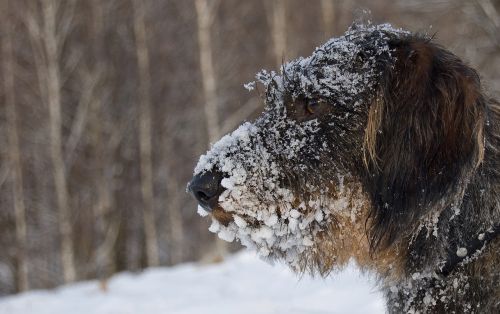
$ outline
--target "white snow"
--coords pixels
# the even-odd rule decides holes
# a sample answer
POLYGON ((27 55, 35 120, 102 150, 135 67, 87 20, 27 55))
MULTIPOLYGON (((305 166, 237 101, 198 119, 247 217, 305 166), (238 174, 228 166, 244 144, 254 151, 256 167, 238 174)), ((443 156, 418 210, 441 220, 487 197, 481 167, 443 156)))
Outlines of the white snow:
POLYGON ((198 205, 197 210, 197 212, 200 216, 204 217, 209 215, 209 213, 199 205, 198 205))
POLYGON ((249 91, 251 91, 255 89, 255 86, 256 82, 254 81, 250 82, 249 82, 245 84, 244 83, 244 88, 248 90, 249 91))
POLYGON ((225 263, 212 265, 186 264, 170 268, 158 268, 148 269, 139 274, 127 273, 118 274, 109 280, 107 291, 102 290, 98 281, 91 281, 69 285, 50 291, 33 291, 0 299, 0 313, 17 314, 137 314, 141 313, 154 314, 237 314, 281 313, 285 314, 302 313, 384 313, 385 307, 381 294, 367 277, 363 277, 352 265, 341 273, 332 275, 326 279, 298 276, 279 263, 272 266, 258 259, 254 253, 244 252, 231 257, 225 263))
POLYGON ((461 247, 457 249, 456 255, 459 257, 463 257, 467 256, 467 249, 462 247, 461 247))

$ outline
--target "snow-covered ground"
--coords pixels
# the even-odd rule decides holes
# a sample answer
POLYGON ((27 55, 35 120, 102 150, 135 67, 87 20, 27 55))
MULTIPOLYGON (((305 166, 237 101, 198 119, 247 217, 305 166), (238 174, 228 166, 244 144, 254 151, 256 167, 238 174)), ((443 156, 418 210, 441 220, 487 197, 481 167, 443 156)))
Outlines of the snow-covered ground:
POLYGON ((254 253, 243 252, 229 258, 224 263, 212 265, 186 264, 169 268, 148 269, 139 274, 126 273, 118 274, 109 280, 107 291, 103 291, 97 281, 73 284, 49 291, 33 291, 0 299, 0 313, 11 314, 105 314, 157 314, 214 314, 305 313, 317 314, 322 313, 384 313, 384 303, 381 295, 367 276, 362 276, 354 267, 350 267, 341 273, 332 275, 327 279, 303 277, 299 278, 282 265, 271 266, 257 258, 254 253))

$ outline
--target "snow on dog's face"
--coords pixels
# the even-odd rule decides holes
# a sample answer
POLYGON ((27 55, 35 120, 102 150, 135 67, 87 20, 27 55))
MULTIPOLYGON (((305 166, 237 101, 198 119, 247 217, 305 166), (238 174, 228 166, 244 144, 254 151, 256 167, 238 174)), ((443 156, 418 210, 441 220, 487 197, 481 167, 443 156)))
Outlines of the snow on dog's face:
POLYGON ((223 240, 232 241, 236 238, 245 246, 255 249, 263 257, 283 259, 294 268, 299 268, 300 256, 314 248, 316 236, 337 220, 336 215, 350 216, 354 220, 361 204, 352 200, 352 193, 360 193, 356 179, 356 170, 362 162, 362 143, 368 108, 375 95, 376 85, 385 68, 394 63, 387 41, 404 33, 387 25, 373 26, 357 26, 351 29, 342 37, 332 39, 320 47, 308 58, 301 58, 284 64, 279 74, 262 71, 256 77, 266 88, 266 110, 254 123, 246 122, 232 133, 225 136, 212 146, 211 150, 201 157, 194 174, 200 176, 207 172, 220 172, 223 191, 218 198, 217 210, 222 211, 232 218, 224 222, 214 219, 210 230, 217 233, 223 240))

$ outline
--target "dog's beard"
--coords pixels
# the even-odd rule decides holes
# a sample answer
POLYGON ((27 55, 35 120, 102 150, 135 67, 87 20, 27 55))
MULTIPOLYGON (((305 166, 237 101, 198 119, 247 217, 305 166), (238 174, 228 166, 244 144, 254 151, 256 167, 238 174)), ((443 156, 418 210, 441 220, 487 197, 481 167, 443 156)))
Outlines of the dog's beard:
POLYGON ((194 173, 213 170, 221 171, 224 175, 221 184, 226 190, 219 196, 219 206, 227 213, 231 214, 233 219, 225 224, 214 218, 209 230, 217 234, 221 238, 227 241, 239 240, 244 246, 257 251, 260 256, 270 260, 282 259, 293 268, 298 269, 301 256, 314 247, 317 234, 323 231, 331 223, 335 213, 348 211, 349 203, 346 191, 342 183, 342 177, 336 179, 341 183, 336 186, 319 186, 308 183, 305 177, 300 185, 286 186, 281 159, 296 165, 296 169, 303 169, 302 175, 314 171, 309 166, 301 162, 304 155, 318 154, 318 148, 307 144, 317 142, 318 130, 317 120, 302 123, 286 120, 282 110, 276 110, 270 124, 258 120, 255 124, 246 123, 231 134, 224 137, 214 145, 206 155, 202 156, 194 173))
MULTIPOLYGON (((227 191, 220 198, 222 208, 229 212, 233 213, 233 220, 226 225, 224 225, 213 219, 210 230, 217 233, 223 240, 232 241, 236 238, 246 247, 256 251, 262 257, 269 260, 283 260, 294 269, 299 270, 303 269, 302 256, 308 254, 315 248, 317 235, 325 230, 332 224, 337 223, 336 218, 340 216, 349 216, 352 220, 356 220, 362 204, 352 204, 350 196, 352 192, 348 187, 338 186, 335 199, 331 195, 331 191, 326 188, 321 191, 310 191, 315 196, 309 197, 309 201, 300 201, 301 198, 289 189, 280 189, 280 200, 273 204, 264 204, 251 193, 243 194, 238 198, 234 198, 231 192, 227 191)), ((232 192, 240 190, 238 186, 232 192)))

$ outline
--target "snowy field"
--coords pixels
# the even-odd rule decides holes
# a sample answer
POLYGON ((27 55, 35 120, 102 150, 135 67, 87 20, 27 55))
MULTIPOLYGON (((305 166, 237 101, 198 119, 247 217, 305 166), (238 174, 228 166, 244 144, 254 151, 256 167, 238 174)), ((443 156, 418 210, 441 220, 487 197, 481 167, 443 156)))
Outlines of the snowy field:
POLYGON ((213 265, 185 264, 177 267, 149 269, 139 274, 125 273, 119 274, 110 279, 106 293, 101 290, 98 282, 94 281, 74 284, 50 291, 35 291, 0 299, 0 313, 11 314, 137 314, 145 313, 150 314, 236 314, 282 313, 286 314, 305 313, 315 314, 324 313, 384 313, 384 303, 381 295, 369 279, 359 274, 353 266, 343 272, 326 279, 304 277, 298 278, 283 266, 279 265, 272 266, 258 259, 253 253, 245 252, 231 257, 224 263, 213 265))

